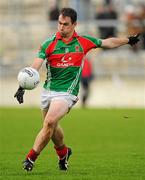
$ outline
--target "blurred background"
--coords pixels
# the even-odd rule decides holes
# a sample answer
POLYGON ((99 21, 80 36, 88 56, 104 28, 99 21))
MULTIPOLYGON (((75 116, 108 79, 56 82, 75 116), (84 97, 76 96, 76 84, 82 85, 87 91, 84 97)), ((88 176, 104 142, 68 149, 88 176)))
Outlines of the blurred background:
MULTIPOLYGON (((122 107, 145 108, 145 0, 63 0, 0 0, 0 106, 17 106, 18 104, 13 97, 18 85, 17 82, 17 75, 20 69, 27 66, 30 66, 41 43, 48 37, 54 34, 57 30, 57 21, 59 10, 63 7, 71 7, 76 9, 78 13, 78 24, 76 31, 81 34, 89 34, 98 38, 106 38, 114 36, 121 37, 141 33, 141 41, 136 46, 132 47, 128 45, 120 48, 111 50, 103 49, 92 50, 87 56, 92 65, 92 75, 91 82, 88 94, 87 93, 88 98, 85 105, 89 107, 122 107)), ((42 85, 45 78, 45 65, 41 70, 41 82, 38 88, 32 91, 26 92, 25 97, 25 102, 22 106, 39 106, 40 102, 40 94, 42 85)), ((85 90, 81 85, 80 100, 76 107, 82 106, 82 96, 85 90)))

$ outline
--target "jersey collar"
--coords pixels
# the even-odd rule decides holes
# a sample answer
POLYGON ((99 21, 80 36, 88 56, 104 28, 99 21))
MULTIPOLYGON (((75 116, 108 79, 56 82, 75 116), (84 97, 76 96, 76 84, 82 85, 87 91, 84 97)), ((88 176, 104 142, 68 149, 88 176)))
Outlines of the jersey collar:
MULTIPOLYGON (((57 32, 56 35, 56 39, 63 39, 61 35, 60 36, 60 32, 57 32)), ((79 36, 74 30, 73 36, 70 38, 72 39, 79 36)))

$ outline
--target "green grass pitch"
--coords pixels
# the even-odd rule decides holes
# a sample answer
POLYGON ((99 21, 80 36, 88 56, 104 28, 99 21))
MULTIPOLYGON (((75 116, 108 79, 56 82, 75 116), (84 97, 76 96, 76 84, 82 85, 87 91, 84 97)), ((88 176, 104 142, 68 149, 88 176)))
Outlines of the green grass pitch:
POLYGON ((100 180, 145 180, 145 109, 74 109, 60 122, 65 132, 65 143, 72 148, 73 154, 69 161, 70 167, 67 172, 60 172, 57 167, 57 158, 51 142, 42 152, 35 164, 33 171, 28 173, 22 170, 22 161, 24 160, 25 156, 32 146, 36 135, 42 126, 41 114, 39 109, 35 108, 0 108, 0 180, 41 180, 41 178, 44 180, 100 180))

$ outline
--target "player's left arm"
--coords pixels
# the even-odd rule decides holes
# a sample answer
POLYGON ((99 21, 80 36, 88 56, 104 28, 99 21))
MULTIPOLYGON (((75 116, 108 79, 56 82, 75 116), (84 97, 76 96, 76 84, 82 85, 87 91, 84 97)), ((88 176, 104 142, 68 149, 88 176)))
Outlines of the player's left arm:
POLYGON ((139 41, 139 38, 140 34, 136 34, 138 35, 131 36, 127 38, 121 38, 115 37, 109 38, 102 40, 102 43, 101 47, 110 48, 115 48, 128 44, 132 45, 131 46, 135 44, 139 41))

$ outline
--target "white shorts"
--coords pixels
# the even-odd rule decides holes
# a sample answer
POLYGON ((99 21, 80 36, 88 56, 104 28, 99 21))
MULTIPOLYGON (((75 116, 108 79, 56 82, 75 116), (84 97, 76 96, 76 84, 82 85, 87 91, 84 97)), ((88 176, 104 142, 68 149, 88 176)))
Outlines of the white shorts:
POLYGON ((67 92, 60 92, 52 91, 44 89, 43 90, 41 96, 41 108, 42 110, 47 109, 48 109, 51 101, 59 99, 59 100, 63 100, 67 102, 65 103, 67 103, 69 108, 70 108, 74 105, 75 105, 78 100, 78 97, 74 95, 70 94, 67 92))

